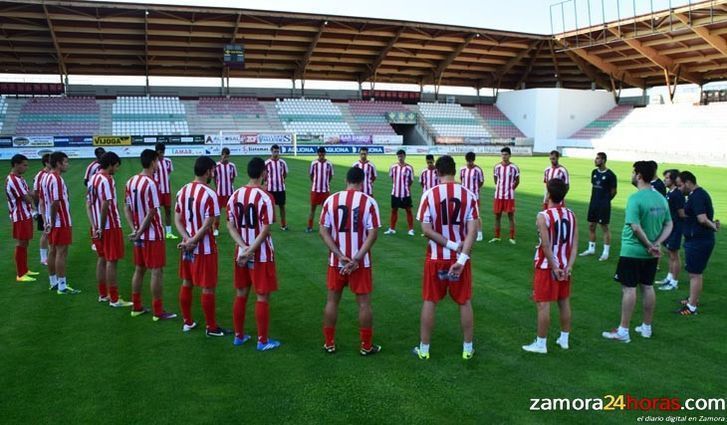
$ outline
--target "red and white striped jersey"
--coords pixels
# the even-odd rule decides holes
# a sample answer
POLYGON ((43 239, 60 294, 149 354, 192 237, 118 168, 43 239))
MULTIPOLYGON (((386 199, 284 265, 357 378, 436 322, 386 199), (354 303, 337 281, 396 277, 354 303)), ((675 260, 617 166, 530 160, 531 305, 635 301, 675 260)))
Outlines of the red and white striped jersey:
MULTIPOLYGON (((197 182, 191 182, 182 187, 176 196, 176 202, 175 211, 180 215, 185 227, 187 233, 190 237, 194 237, 203 226, 206 219, 210 217, 217 217, 221 214, 217 194, 211 188, 204 184, 197 182)), ((194 254, 210 254, 216 252, 216 243, 213 234, 213 225, 207 231, 207 232, 194 249, 194 254)))
POLYGON ((43 210, 39 212, 43 215, 44 223, 46 224, 50 223, 50 199, 48 191, 49 182, 52 172, 47 172, 41 176, 38 184, 39 186, 39 193, 40 197, 43 201, 43 210))
MULTIPOLYGON (((476 202, 478 197, 458 183, 447 183, 437 185, 423 194, 416 218, 423 223, 430 223, 435 231, 441 234, 444 238, 458 243, 464 241, 467 233, 467 223, 479 219, 479 213, 476 202)), ((457 253, 430 240, 427 249, 428 258, 434 260, 447 260, 456 258, 457 253)))
POLYGON ((104 172, 99 172, 92 177, 88 187, 89 200, 93 221, 93 227, 97 229, 101 229, 101 215, 103 203, 107 201, 109 202, 107 217, 104 229, 116 229, 121 227, 121 224, 117 202, 115 183, 114 177, 104 172))
POLYGON ((151 213, 152 217, 149 225, 146 230, 138 236, 140 240, 150 241, 163 240, 165 236, 159 212, 160 204, 160 199, 157 186, 153 179, 141 173, 130 178, 127 182, 125 188, 125 202, 131 210, 132 222, 134 229, 138 229, 141 225, 147 215, 151 213))
POLYGON ((471 168, 465 166, 461 168, 459 174, 460 178, 460 182, 464 187, 470 191, 479 199, 479 196, 481 185, 484 184, 484 175, 483 170, 478 166, 476 165, 471 168))
MULTIPOLYGON (((320 225, 331 229, 331 237, 345 256, 352 258, 358 253, 368 236, 370 230, 381 227, 379 210, 378 205, 374 198, 359 191, 345 190, 336 193, 328 197, 324 203, 319 221, 320 225)), ((338 258, 331 252, 329 256, 329 265, 333 267, 342 267, 338 258)), ((370 268, 371 264, 370 252, 367 252, 362 260, 363 267, 370 268)))
POLYGON ((515 164, 511 163, 507 164, 499 163, 494 166, 493 174, 496 180, 494 195, 494 199, 507 200, 513 200, 515 197, 515 183, 520 174, 519 168, 515 164))
POLYGON ((92 177, 96 175, 101 169, 100 164, 97 160, 93 160, 87 167, 85 171, 84 177, 84 181, 88 182, 90 184, 92 177))
POLYGON ((45 177, 45 182, 46 186, 44 190, 46 204, 47 218, 46 224, 50 222, 51 214, 51 209, 52 203, 59 201, 55 222, 51 224, 53 228, 68 227, 72 227, 72 222, 70 212, 70 208, 68 190, 64 180, 57 172, 50 172, 45 177))
POLYGON ((160 161, 157 168, 154 173, 154 179, 157 184, 158 189, 160 194, 167 194, 171 193, 170 179, 170 175, 173 171, 173 164, 170 159, 165 157, 162 161, 160 161))
MULTIPOLYGON (((562 207, 555 207, 537 213, 543 216, 547 227, 553 254, 558 263, 559 268, 566 265, 574 248, 574 237, 577 230, 575 214, 569 209, 562 207)), ((540 240, 536 250, 534 259, 536 268, 545 269, 551 268, 549 264, 542 247, 542 240, 540 240)))
POLYGON ((265 161, 267 172, 266 187, 268 192, 280 192, 285 191, 285 180, 288 174, 288 167, 286 162, 281 159, 274 159, 270 158, 265 161))
POLYGON ((234 180, 237 176, 237 169, 235 164, 231 162, 226 163, 218 162, 215 169, 214 173, 216 188, 216 193, 220 196, 230 196, 234 191, 234 185, 233 187, 234 180))
POLYGON ((414 179, 414 171, 412 166, 408 164, 401 165, 397 162, 390 167, 389 174, 392 180, 392 190, 391 194, 396 197, 400 198, 411 197, 410 187, 414 179))
POLYGON ((553 178, 557 178, 563 180, 567 184, 569 184, 569 174, 566 168, 560 165, 556 167, 549 167, 544 170, 544 177, 543 182, 546 183, 553 178))
MULTIPOLYGON (((275 221, 274 212, 274 201, 269 193, 259 187, 243 186, 236 190, 230 198, 226 206, 229 222, 234 224, 243 241, 246 245, 250 246, 262 232, 264 225, 270 225, 275 221)), ((269 234, 254 255, 254 262, 274 262, 274 248, 272 239, 269 234)), ((236 245, 235 256, 239 254, 240 247, 236 245)))
POLYGON ((49 172, 44 168, 43 168, 36 174, 33 180, 32 187, 33 185, 33 190, 37 195, 39 200, 40 199, 42 198, 42 187, 41 183, 43 178, 49 172))
POLYGON ((373 194, 373 186, 374 180, 378 177, 376 167, 372 162, 368 161, 364 163, 360 160, 355 162, 352 166, 363 170, 365 176, 362 187, 364 193, 370 196, 374 195, 373 194))
POLYGON ((25 196, 29 193, 29 189, 25 180, 22 176, 11 173, 6 177, 6 192, 8 203, 8 210, 12 223, 25 220, 32 218, 32 214, 31 205, 25 200, 25 196))
POLYGON ((424 192, 439 184, 439 179, 438 174, 436 168, 432 169, 426 168, 421 172, 420 177, 420 183, 424 192))
POLYGON ((333 165, 327 160, 322 161, 316 160, 311 163, 309 170, 309 175, 313 177, 311 192, 325 193, 330 192, 330 181, 334 174, 333 165))

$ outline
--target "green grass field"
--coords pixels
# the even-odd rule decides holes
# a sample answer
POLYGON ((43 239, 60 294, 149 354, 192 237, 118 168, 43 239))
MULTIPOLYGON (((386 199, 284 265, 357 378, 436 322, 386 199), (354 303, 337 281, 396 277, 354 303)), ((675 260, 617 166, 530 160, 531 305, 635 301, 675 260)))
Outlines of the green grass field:
MULTIPOLYGON (((535 308, 531 298, 533 248, 536 243, 535 216, 542 199, 542 171, 548 164, 547 158, 513 158, 523 171, 517 197, 518 245, 477 243, 473 252, 476 357, 467 363, 461 359, 461 334, 456 306, 449 299, 439 307, 429 362, 418 361, 409 351, 418 343, 421 275, 425 249, 424 238, 381 234, 374 248, 374 341, 383 346, 382 354, 366 359, 358 355, 357 309, 349 292, 343 297, 337 330, 338 353, 330 357, 322 352, 322 311, 325 300, 326 249, 317 234, 303 233, 308 210, 309 183, 306 175, 310 157, 286 158, 292 172, 288 182, 289 232, 274 231, 280 290, 272 296, 270 334, 284 343, 277 351, 258 353, 252 344, 233 348, 232 338, 205 338, 203 330, 181 333, 181 320, 153 323, 150 314, 132 319, 127 310, 112 309, 96 302, 95 255, 90 249, 83 205, 82 175, 88 160, 73 160, 65 177, 71 192, 75 242, 69 254, 69 284, 84 291, 77 297, 63 297, 49 292, 45 269, 36 283, 19 284, 14 281, 13 243, 8 220, 0 229, 3 244, 0 265, 4 282, 0 287, 0 422, 5 423, 393 423, 612 423, 633 422, 644 413, 631 411, 591 412, 530 412, 530 398, 592 398, 623 394, 644 397, 725 397, 724 360, 727 355, 724 333, 727 317, 725 238, 721 236, 706 273, 701 316, 681 317, 672 313, 689 288, 684 274, 677 293, 658 293, 653 338, 646 341, 633 332, 631 344, 618 344, 601 339, 601 332, 618 324, 621 288, 612 279, 618 256, 625 201, 632 191, 630 163, 608 163, 620 179, 612 217, 613 246, 611 260, 601 264, 593 257, 577 260, 572 290, 573 326, 570 351, 562 351, 554 343, 558 330, 555 316, 547 356, 524 353, 519 346, 531 342, 535 332, 535 308)), ((587 241, 586 213, 593 162, 564 158, 572 179, 568 203, 579 219, 581 250, 587 241)), ((217 308, 219 324, 232 328, 232 241, 225 233, 218 240, 221 258, 217 308)), ((714 201, 717 219, 727 213, 727 168, 681 167, 693 170, 714 201)), ((165 308, 178 313, 178 254, 170 241, 165 276, 165 308)), ((394 157, 374 157, 381 174, 375 190, 384 223, 388 223, 390 183, 385 173, 394 157)), ((174 191, 191 179, 193 158, 175 159, 174 191)), ((491 198, 493 185, 490 178, 482 195, 485 239, 492 236, 491 198)), ((123 297, 130 299, 131 259, 128 245, 126 259, 120 264, 119 281, 123 297)), ((354 157, 332 157, 336 167, 333 189, 343 189, 345 172, 354 157)), ((116 181, 120 197, 126 179, 140 168, 136 159, 125 159, 116 181)), ((37 235, 30 248, 31 269, 39 270, 37 235)), ((250 303, 245 327, 255 336, 254 317, 250 303)), ((193 310, 197 321, 204 321, 196 290, 193 310)), ((485 156, 478 161, 486 171, 499 159, 485 156)), ((424 157, 409 157, 417 172, 423 168, 424 157)), ((36 160, 25 177, 29 182, 40 166, 36 160)), ((237 157, 233 160, 244 174, 246 158, 237 157)), ((146 305, 151 304, 147 278, 143 294, 146 305)), ((639 306, 631 326, 641 323, 639 306)), ((415 183, 414 200, 422 193, 415 183)), ((725 416, 725 411, 702 413, 725 416)), ((399 231, 406 223, 401 213, 399 231)), ((661 171, 676 164, 661 164, 661 171)), ((665 260, 658 277, 665 275, 665 260)))

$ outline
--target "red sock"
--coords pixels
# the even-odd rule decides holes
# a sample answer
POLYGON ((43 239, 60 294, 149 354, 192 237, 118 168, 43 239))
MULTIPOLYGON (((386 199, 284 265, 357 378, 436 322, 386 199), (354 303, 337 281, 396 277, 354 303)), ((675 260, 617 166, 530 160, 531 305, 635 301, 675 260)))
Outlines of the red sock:
POLYGON ((114 303, 118 301, 119 299, 118 286, 114 283, 109 283, 109 289, 110 301, 114 303))
POLYGON ((240 337, 244 336, 244 324, 246 311, 246 307, 247 297, 236 296, 233 307, 233 315, 234 329, 236 336, 240 337))
POLYGON ((15 254, 16 268, 18 277, 21 277, 28 273, 27 258, 27 247, 17 246, 16 245, 15 254))
POLYGON ((160 316, 163 312, 163 304, 162 299, 154 298, 152 304, 152 310, 154 315, 156 316, 160 316))
POLYGON ((179 295, 180 309, 181 309, 185 324, 190 325, 194 322, 192 318, 191 308, 192 300, 192 287, 181 285, 179 295))
POLYGON ((394 208, 392 208, 391 212, 390 225, 390 229, 395 229, 398 218, 398 209, 394 208))
POLYGON ((142 309, 141 294, 139 293, 132 293, 132 297, 133 309, 134 310, 138 311, 142 309))
POLYGON ((324 326, 323 328, 323 332, 325 340, 325 345, 330 347, 334 345, 335 344, 334 340, 335 334, 335 327, 328 327, 324 326))
POLYGON ((99 282, 98 284, 98 288, 99 296, 102 297, 108 297, 108 288, 106 284, 107 283, 99 282))
POLYGON ((363 349, 369 350, 372 346, 372 335, 373 333, 372 328, 360 328, 360 333, 361 345, 363 349))
POLYGON ((510 229, 510 239, 515 239, 515 226, 513 225, 510 229))
POLYGON ((269 309, 269 304, 266 302, 257 301, 255 307, 255 313, 257 325, 258 333, 258 341, 264 343, 268 342, 269 309))
POLYGON ((202 307, 204 313, 206 324, 207 329, 213 330, 219 328, 216 322, 215 311, 215 294, 211 293, 203 293, 201 297, 201 301, 202 307))
POLYGON ((408 228, 408 230, 413 230, 413 215, 411 209, 412 208, 407 208, 406 211, 406 216, 408 228))
POLYGON ((310 218, 308 220, 308 228, 311 228, 312 230, 313 224, 313 220, 314 219, 310 218))
POLYGON ((495 233, 494 237, 496 238, 500 238, 501 236, 501 231, 500 227, 495 227, 494 232, 495 233))

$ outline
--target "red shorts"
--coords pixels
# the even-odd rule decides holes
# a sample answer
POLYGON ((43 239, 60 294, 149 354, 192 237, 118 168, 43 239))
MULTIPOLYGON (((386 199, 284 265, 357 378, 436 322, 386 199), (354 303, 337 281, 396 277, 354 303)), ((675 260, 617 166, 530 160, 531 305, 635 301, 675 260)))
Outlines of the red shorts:
POLYGON ((103 237, 99 240, 94 240, 94 244, 97 248, 97 252, 98 256, 107 260, 108 261, 117 261, 124 257, 124 242, 122 229, 118 228, 113 229, 105 229, 103 232, 103 237))
POLYGON ((218 196, 218 203, 221 209, 226 207, 229 200, 229 196, 219 195, 218 196))
POLYGON ((453 300, 458 304, 463 304, 470 300, 472 295, 472 285, 471 264, 470 260, 466 263, 458 281, 440 280, 440 273, 448 273, 451 266, 456 263, 456 259, 446 260, 434 260, 426 259, 425 261, 423 278, 422 295, 424 301, 438 302, 446 296, 448 291, 453 300))
POLYGON ((167 207, 171 207, 171 196, 170 192, 165 194, 160 194, 160 206, 167 207))
POLYGON ((49 245, 58 246, 66 246, 72 244, 72 227, 52 227, 48 239, 49 245))
POLYGON ((553 275, 551 269, 538 269, 535 270, 533 289, 533 298, 535 302, 547 302, 556 301, 568 298, 570 295, 570 279, 563 281, 558 281, 553 275))
POLYGON ((327 276, 327 289, 338 292, 342 291, 347 284, 352 292, 357 295, 364 295, 369 294, 373 291, 372 272, 371 267, 360 267, 349 275, 341 275, 339 267, 329 266, 327 276))
POLYGON ((502 199, 493 199, 493 211, 495 214, 508 213, 515 213, 515 200, 513 199, 508 200, 502 199))
POLYGON ((310 195, 310 204, 311 206, 316 205, 323 205, 323 204, 328 197, 329 196, 329 192, 311 192, 310 195))
POLYGON ((195 286, 206 288, 216 288, 218 277, 218 254, 215 252, 210 254, 201 254, 195 255, 193 260, 190 261, 184 260, 184 253, 181 254, 179 266, 179 275, 181 279, 189 281, 195 286))
POLYGON ((13 222, 13 228, 12 235, 13 239, 25 241, 32 240, 33 236, 33 221, 32 218, 30 218, 16 222, 13 222))
POLYGON ((251 270, 246 267, 239 267, 235 260, 234 265, 234 285, 236 289, 244 289, 254 284, 256 294, 263 295, 276 291, 278 289, 276 269, 274 262, 256 262, 251 270))
POLYGON ((161 240, 150 241, 140 240, 134 242, 133 254, 134 254, 134 265, 148 269, 156 269, 165 267, 166 263, 166 246, 165 241, 161 240))

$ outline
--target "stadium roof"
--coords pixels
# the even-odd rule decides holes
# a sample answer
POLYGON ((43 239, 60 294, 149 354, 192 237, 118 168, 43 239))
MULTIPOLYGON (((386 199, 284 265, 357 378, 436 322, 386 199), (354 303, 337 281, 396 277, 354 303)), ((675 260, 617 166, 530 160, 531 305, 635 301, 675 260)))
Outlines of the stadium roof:
POLYGON ((605 89, 617 88, 621 81, 625 86, 644 87, 665 84, 665 74, 682 82, 703 83, 727 78, 727 41, 721 36, 727 32, 727 0, 713 0, 708 10, 701 4, 655 15, 644 16, 563 34, 556 37, 487 29, 390 20, 223 8, 80 1, 0 0, 0 73, 15 73, 219 77, 226 75, 222 57, 223 46, 231 42, 244 43, 245 69, 230 68, 230 77, 389 82, 480 87, 554 87, 558 81, 564 88, 590 88, 592 82, 605 89))

